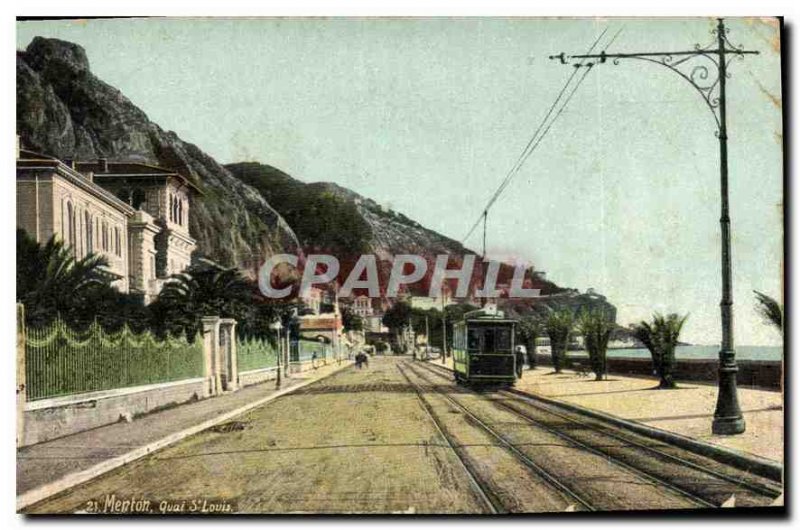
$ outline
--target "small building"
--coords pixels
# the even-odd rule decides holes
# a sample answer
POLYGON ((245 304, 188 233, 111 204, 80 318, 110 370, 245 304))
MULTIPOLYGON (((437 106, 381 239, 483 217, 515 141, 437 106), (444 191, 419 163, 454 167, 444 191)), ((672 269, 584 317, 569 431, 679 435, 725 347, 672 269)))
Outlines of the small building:
POLYGON ((308 309, 315 315, 319 315, 321 311, 322 299, 322 290, 316 287, 311 287, 305 295, 301 297, 301 299, 308 309))
POLYGON ((351 309, 355 315, 359 316, 363 319, 373 316, 374 312, 372 304, 372 299, 367 296, 361 295, 355 297, 352 302, 351 309))
POLYGON ((304 315, 299 317, 299 333, 301 338, 324 341, 332 345, 335 352, 338 352, 340 347, 340 341, 343 330, 343 326, 341 316, 337 313, 327 313, 320 315, 304 315))
POLYGON ((415 309, 427 310, 434 309, 441 310, 445 307, 452 305, 456 303, 447 291, 441 295, 436 297, 424 296, 409 296, 406 301, 415 309))
POLYGON ((383 325, 382 321, 383 315, 381 314, 374 314, 366 317, 362 317, 362 321, 363 327, 366 332, 377 333, 388 333, 389 331, 387 327, 383 325))

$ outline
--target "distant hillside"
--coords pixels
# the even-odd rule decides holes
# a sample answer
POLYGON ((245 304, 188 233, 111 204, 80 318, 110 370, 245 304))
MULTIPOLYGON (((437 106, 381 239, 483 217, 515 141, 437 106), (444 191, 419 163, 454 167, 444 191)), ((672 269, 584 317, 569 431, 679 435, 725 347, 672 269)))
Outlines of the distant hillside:
MULTIPOLYGON (((328 252, 338 257, 345 275, 361 253, 371 253, 377 257, 383 285, 389 273, 391 257, 398 254, 412 254, 424 256, 429 261, 431 273, 437 254, 448 254, 453 256, 451 267, 458 267, 463 256, 476 253, 458 242, 425 227, 401 213, 383 207, 376 202, 340 185, 328 182, 304 183, 271 166, 254 162, 225 165, 231 173, 262 193, 294 229, 306 252, 328 252)), ((553 283, 538 277, 532 279, 532 288, 540 288, 545 295, 564 291, 553 283)), ((498 283, 509 283, 514 269, 503 264, 498 275, 498 283)), ((430 279, 430 274, 410 290, 419 294, 427 293, 430 279)), ((477 273, 473 281, 481 281, 477 273)))
POLYGON ((304 183, 271 166, 252 162, 225 165, 226 169, 245 183, 259 190, 294 229, 305 250, 328 251, 339 254, 347 251, 357 253, 370 252, 375 254, 381 259, 388 259, 395 254, 410 253, 429 255, 448 253, 461 255, 473 253, 458 242, 426 228, 402 214, 382 207, 371 199, 366 198, 351 190, 330 182, 304 183))

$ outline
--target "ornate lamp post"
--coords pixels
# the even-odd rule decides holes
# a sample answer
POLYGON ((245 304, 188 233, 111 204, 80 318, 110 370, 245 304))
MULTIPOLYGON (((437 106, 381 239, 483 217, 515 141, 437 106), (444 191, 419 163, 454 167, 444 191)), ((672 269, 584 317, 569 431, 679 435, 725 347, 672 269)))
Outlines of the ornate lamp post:
POLYGON ((282 364, 281 360, 283 353, 283 342, 281 336, 281 330, 283 327, 281 320, 277 318, 270 324, 270 328, 277 333, 279 348, 277 358, 277 372, 276 385, 279 389, 281 385, 282 373, 281 375, 282 368, 282 364))
POLYGON ((726 84, 729 62, 737 56, 740 60, 746 55, 754 55, 760 52, 746 50, 731 44, 727 37, 728 32, 721 17, 712 33, 715 37, 713 42, 704 48, 696 44, 693 50, 672 52, 606 53, 565 56, 564 52, 549 59, 559 59, 562 64, 571 64, 577 68, 591 68, 610 59, 615 65, 624 59, 638 59, 668 68, 686 80, 699 94, 711 112, 717 125, 716 135, 719 140, 721 199, 721 261, 722 295, 720 304, 722 329, 722 342, 719 354, 719 382, 718 397, 711 431, 716 434, 738 434, 745 431, 745 423, 738 401, 736 382, 737 367, 735 356, 733 333, 731 243, 729 205, 726 106, 726 84))

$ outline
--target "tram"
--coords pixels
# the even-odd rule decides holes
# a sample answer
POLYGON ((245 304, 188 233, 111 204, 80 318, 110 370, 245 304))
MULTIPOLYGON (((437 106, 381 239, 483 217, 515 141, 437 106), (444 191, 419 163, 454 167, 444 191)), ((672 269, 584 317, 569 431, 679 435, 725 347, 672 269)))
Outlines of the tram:
POLYGON ((453 349, 453 356, 455 377, 458 382, 473 384, 513 384, 518 377, 514 344, 516 320, 505 318, 504 313, 490 305, 482 309, 466 313, 463 320, 454 324, 453 349))

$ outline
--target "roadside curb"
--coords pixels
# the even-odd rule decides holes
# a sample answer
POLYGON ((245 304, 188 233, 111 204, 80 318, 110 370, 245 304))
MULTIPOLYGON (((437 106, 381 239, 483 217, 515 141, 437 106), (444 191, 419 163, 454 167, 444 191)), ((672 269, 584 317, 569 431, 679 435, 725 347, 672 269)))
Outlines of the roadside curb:
POLYGON ((649 437, 672 444, 718 461, 781 483, 783 476, 783 466, 770 460, 752 455, 747 455, 734 450, 691 438, 654 427, 649 426, 576 405, 510 388, 509 392, 532 400, 536 400, 610 423, 649 437))
MULTIPOLYGON (((680 447, 748 472, 779 482, 783 482, 783 465, 761 457, 746 454, 730 449, 660 429, 566 402, 533 394, 516 389, 508 389, 509 392, 531 400, 535 400, 590 417, 618 426, 642 435, 680 447)), ((452 371, 448 368, 434 363, 437 367, 452 371)))
POLYGON ((17 496, 16 509, 18 513, 24 508, 127 464, 132 462, 184 439, 235 417, 243 414, 266 403, 330 376, 352 365, 349 361, 324 375, 312 378, 295 385, 283 389, 196 425, 164 437, 122 455, 109 459, 89 468, 66 475, 50 483, 39 486, 17 496))

